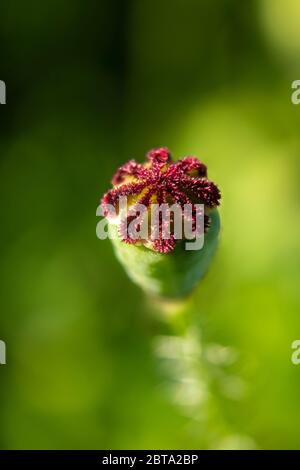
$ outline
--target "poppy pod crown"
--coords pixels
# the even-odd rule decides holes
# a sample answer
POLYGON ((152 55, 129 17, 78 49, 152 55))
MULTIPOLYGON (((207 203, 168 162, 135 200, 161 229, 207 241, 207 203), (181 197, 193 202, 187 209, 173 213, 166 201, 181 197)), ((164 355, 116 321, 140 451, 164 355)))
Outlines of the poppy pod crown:
MULTIPOLYGON (((155 239, 150 238, 142 239, 132 237, 128 232, 128 225, 134 221, 134 208, 142 205, 148 214, 153 204, 173 206, 171 205, 176 204, 183 210, 185 205, 190 205, 192 223, 196 223, 196 205, 204 204, 204 230, 208 231, 210 224, 210 213, 219 203, 221 196, 218 188, 207 176, 207 166, 193 156, 188 156, 176 161, 172 160, 170 152, 166 147, 152 149, 148 152, 146 162, 142 164, 132 159, 123 165, 117 170, 112 179, 113 188, 104 194, 101 203, 104 215, 109 221, 112 216, 108 207, 114 207, 115 213, 119 213, 120 197, 126 197, 128 202, 128 210, 118 221, 118 234, 123 243, 135 245, 143 245, 152 250, 161 253, 170 253, 175 249, 177 241, 171 225, 171 234, 166 240, 163 236, 164 219, 160 217, 158 221, 157 234, 155 239)), ((182 218, 187 217, 183 211, 182 218)), ((140 225, 140 220, 136 225, 140 225)))

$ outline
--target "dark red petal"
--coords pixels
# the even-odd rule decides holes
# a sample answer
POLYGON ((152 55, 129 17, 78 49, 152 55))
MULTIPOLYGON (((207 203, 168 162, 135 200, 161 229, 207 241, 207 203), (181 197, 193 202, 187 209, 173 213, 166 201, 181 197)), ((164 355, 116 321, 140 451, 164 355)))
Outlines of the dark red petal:
MULTIPOLYGON (((156 190, 152 187, 150 187, 148 191, 138 200, 138 204, 141 204, 147 207, 149 207, 150 203, 150 200, 155 191, 156 190)), ((133 206, 133 210, 135 207, 136 206, 133 206)))
POLYGON ((140 240, 137 238, 132 238, 128 232, 128 228, 131 222, 135 221, 136 216, 130 215, 128 215, 128 216, 122 219, 119 226, 119 234, 122 240, 123 241, 129 244, 135 244, 140 240))
POLYGON ((174 249, 176 245, 176 241, 173 236, 172 235, 170 239, 165 239, 159 238, 154 240, 153 242, 153 246, 154 250, 164 254, 167 253, 172 252, 174 249))
POLYGON ((171 167, 175 167, 177 170, 181 171, 185 174, 188 175, 189 173, 196 172, 196 175, 200 177, 205 177, 207 174, 207 167, 199 160, 195 157, 189 156, 187 156, 171 165, 171 167))
POLYGON ((203 178, 183 177, 180 184, 183 190, 193 193, 197 198, 199 202, 204 204, 209 207, 213 207, 219 205, 219 201, 221 197, 220 191, 216 185, 212 182, 203 178))
POLYGON ((138 183, 131 183, 125 184, 118 188, 115 188, 110 190, 104 195, 102 199, 101 204, 110 204, 115 207, 116 207, 119 201, 119 198, 125 196, 135 195, 142 191, 146 186, 146 182, 140 182, 138 183))
POLYGON ((165 147, 161 147, 163 148, 157 148, 150 150, 147 154, 147 156, 148 160, 152 162, 152 164, 161 166, 165 164, 170 160, 171 156, 169 149, 165 147))
POLYGON ((135 177, 143 179, 147 177, 147 175, 148 171, 142 165, 138 163, 134 160, 130 160, 119 168, 113 177, 112 182, 113 185, 116 185, 122 183, 126 177, 127 176, 135 176, 135 177))
POLYGON ((143 204, 143 208, 138 207, 138 203, 137 205, 131 206, 127 214, 121 221, 119 227, 119 233, 122 239, 128 243, 136 243, 143 238, 139 234, 142 224, 147 221, 145 218, 147 213, 148 213, 146 205, 143 204), (130 230, 134 225, 135 234, 138 237, 134 238, 131 235, 130 230))
POLYGON ((188 195, 183 192, 178 186, 179 185, 173 182, 168 182, 168 184, 166 185, 168 193, 173 200, 182 207, 183 207, 184 204, 192 204, 192 202, 188 195))

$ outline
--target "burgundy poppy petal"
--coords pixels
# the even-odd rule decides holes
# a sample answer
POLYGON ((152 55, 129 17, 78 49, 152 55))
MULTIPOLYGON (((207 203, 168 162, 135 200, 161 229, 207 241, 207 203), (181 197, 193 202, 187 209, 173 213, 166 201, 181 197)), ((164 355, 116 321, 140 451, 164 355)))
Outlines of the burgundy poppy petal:
POLYGON ((151 150, 147 153, 147 157, 150 162, 151 162, 153 166, 157 166, 159 167, 164 165, 171 160, 171 155, 169 149, 165 147, 160 147, 162 148, 155 148, 151 150))
POLYGON ((101 204, 109 204, 115 207, 117 206, 120 197, 125 196, 135 195, 141 192, 146 186, 146 182, 140 182, 138 183, 131 183, 125 184, 120 187, 112 189, 105 193, 101 201, 101 204))
POLYGON ((175 162, 172 166, 181 171, 185 174, 187 175, 191 174, 191 176, 206 177, 207 175, 207 167, 199 160, 196 157, 188 156, 184 158, 175 162))
POLYGON ((113 185, 117 185, 121 183, 129 176, 134 176, 134 177, 143 179, 147 177, 147 173, 148 173, 147 169, 144 168, 142 164, 137 163, 135 160, 130 160, 118 169, 113 177, 112 182, 113 185))
POLYGON ((199 202, 204 204, 211 208, 219 205, 219 201, 221 197, 220 191, 216 185, 212 182, 205 178, 183 177, 180 184, 183 190, 193 193, 195 197, 199 200, 199 202))
POLYGON ((153 241, 153 246, 154 250, 164 254, 172 252, 175 248, 176 244, 176 240, 175 239, 172 235, 170 239, 167 239, 159 238, 153 241))

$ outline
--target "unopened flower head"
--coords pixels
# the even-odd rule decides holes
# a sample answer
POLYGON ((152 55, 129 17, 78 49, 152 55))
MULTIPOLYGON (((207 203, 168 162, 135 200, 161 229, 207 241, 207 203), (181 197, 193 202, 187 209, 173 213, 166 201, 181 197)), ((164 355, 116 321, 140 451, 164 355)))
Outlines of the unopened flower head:
POLYGON ((130 160, 119 168, 112 179, 113 188, 104 195, 101 201, 101 206, 103 214, 109 221, 118 225, 118 234, 122 241, 129 244, 142 244, 156 252, 167 253, 173 251, 179 239, 191 239, 190 231, 194 236, 201 235, 198 222, 201 218, 203 230, 208 231, 210 223, 210 211, 220 204, 220 192, 217 186, 207 178, 207 167, 195 157, 189 156, 174 162, 168 149, 164 147, 150 150, 147 155, 147 161, 143 164, 139 163, 134 160, 130 160), (190 228, 189 235, 182 228, 188 224, 190 228), (122 208, 122 203, 126 199, 126 206, 122 208))

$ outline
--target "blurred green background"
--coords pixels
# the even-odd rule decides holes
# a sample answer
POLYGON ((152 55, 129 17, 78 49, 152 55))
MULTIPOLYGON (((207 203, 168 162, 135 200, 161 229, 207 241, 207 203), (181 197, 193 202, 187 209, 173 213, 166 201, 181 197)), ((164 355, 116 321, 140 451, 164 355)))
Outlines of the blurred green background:
MULTIPOLYGON (((291 82, 300 78, 300 5, 298 0, 122 0, 2 1, 0 9, 0 78, 7 84, 7 104, 0 107, 0 197, 1 205, 0 338, 7 343, 7 365, 0 367, 0 445, 1 449, 30 448, 159 448, 300 448, 300 367, 291 364, 291 342, 300 338, 299 168, 300 136, 300 107, 291 104, 291 82), (108 189, 111 176, 120 164, 133 157, 141 161, 148 148, 167 145, 176 159, 192 153, 208 164, 209 176, 222 188, 222 236, 219 252, 207 276, 185 308, 196 343, 204 345, 189 362, 199 379, 181 382, 197 383, 191 395, 191 388, 182 388, 180 397, 169 390, 165 371, 152 347, 168 327, 154 315, 154 309, 126 276, 114 257, 109 240, 101 241, 96 238, 96 209, 102 193, 108 189)), ((172 363, 176 376, 181 356, 172 363)))

